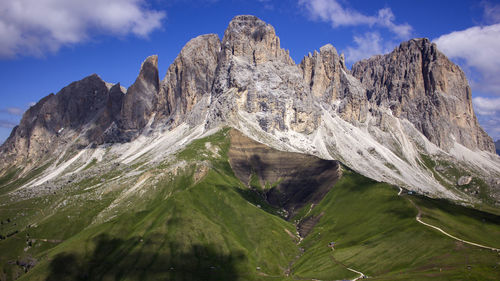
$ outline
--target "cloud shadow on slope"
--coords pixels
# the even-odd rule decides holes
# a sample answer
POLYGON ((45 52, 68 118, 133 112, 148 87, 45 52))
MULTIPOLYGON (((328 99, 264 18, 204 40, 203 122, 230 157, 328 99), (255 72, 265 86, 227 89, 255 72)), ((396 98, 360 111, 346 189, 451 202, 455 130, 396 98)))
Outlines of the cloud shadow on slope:
POLYGON ((102 234, 94 239, 95 249, 91 254, 83 255, 72 253, 61 253, 54 257, 49 266, 50 272, 47 281, 112 280, 119 280, 123 279, 136 280, 238 280, 239 274, 237 268, 240 263, 244 262, 246 258, 242 252, 222 253, 213 245, 194 244, 183 248, 180 244, 165 241, 160 244, 138 237, 125 240, 102 234))

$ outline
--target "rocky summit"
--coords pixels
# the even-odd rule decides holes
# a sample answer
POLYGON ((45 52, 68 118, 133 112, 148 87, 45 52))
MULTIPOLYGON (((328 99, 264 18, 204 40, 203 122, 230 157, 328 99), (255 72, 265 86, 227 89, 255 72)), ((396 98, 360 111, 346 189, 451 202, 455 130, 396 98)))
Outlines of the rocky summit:
POLYGON ((435 44, 424 38, 405 41, 388 54, 375 56, 346 67, 345 58, 330 43, 308 54, 297 64, 281 46, 275 28, 254 16, 244 15, 233 18, 221 39, 215 34, 201 35, 187 42, 161 81, 156 54, 144 59, 135 82, 128 88, 104 82, 96 73, 50 94, 28 109, 0 150, 0 280, 32 280, 335 280, 374 277, 380 280, 458 280, 497 280, 500 248, 500 160, 492 140, 479 125, 472 106, 471 91, 463 71, 438 50, 435 44))

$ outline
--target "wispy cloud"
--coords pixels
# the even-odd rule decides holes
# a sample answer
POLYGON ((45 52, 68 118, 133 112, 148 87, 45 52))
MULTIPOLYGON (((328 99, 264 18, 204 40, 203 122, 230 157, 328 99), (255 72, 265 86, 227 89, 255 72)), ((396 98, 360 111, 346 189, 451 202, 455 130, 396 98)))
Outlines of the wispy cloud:
POLYGON ((482 118, 482 116, 479 116, 479 121, 483 129, 487 132, 489 136, 493 138, 493 140, 500 140, 500 115, 493 115, 495 116, 491 116, 488 118, 482 118))
POLYGON ((15 127, 17 124, 13 122, 6 120, 0 120, 0 128, 7 128, 9 129, 15 127))
POLYGON ((6 108, 0 109, 0 112, 9 114, 14 115, 22 115, 24 111, 22 108, 14 107, 8 107, 6 108))
POLYGON ((79 1, 57 0, 17 0, 15 1, 0 1, 0 57, 10 57, 30 55, 42 56, 49 52, 55 52, 63 46, 82 42, 88 40, 95 34, 100 34, 124 36, 130 34, 146 38, 154 30, 160 28, 166 12, 151 9, 144 0, 91 0, 79 1))
POLYGON ((267 10, 274 10, 274 6, 271 1, 272 0, 256 0, 261 3, 263 8, 267 10))
POLYGON ((485 21, 489 24, 499 23, 500 21, 500 4, 491 4, 493 3, 487 1, 483 1, 481 4, 483 7, 483 14, 485 21))
POLYGON ((473 103, 476 113, 477 113, 481 115, 496 115, 496 114, 500 115, 500 98, 499 98, 474 97, 476 98, 473 98, 473 103))
POLYGON ((310 17, 315 20, 319 20, 331 23, 332 27, 351 26, 361 26, 359 25, 376 26, 386 28, 399 37, 405 39, 411 36, 412 28, 408 23, 400 24, 395 24, 395 16, 390 8, 385 8, 381 9, 374 15, 366 15, 353 9, 344 6, 337 0, 299 0, 298 2, 300 6, 305 7, 310 17))
POLYGON ((500 67, 500 24, 485 26, 476 26, 460 31, 453 32, 443 35, 438 38, 433 40, 441 51, 445 53, 448 57, 463 60, 463 64, 466 68, 470 68, 479 72, 480 77, 474 79, 471 83, 473 88, 482 92, 494 93, 500 95, 500 67))

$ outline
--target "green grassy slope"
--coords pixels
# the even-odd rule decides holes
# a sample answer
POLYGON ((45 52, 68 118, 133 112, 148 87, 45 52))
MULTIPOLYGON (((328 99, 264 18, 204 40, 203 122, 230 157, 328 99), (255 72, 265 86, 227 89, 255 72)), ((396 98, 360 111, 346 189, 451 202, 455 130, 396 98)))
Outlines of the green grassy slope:
POLYGON ((143 166, 136 181, 149 175, 151 184, 126 197, 120 197, 131 186, 118 186, 102 189, 90 188, 102 178, 117 177, 118 172, 72 184, 68 191, 10 203, 5 196, 0 197, 0 221, 11 221, 0 226, 0 233, 20 231, 0 242, 0 280, 11 280, 19 275, 21 280, 307 280, 315 279, 334 280, 358 277, 347 267, 363 272, 375 280, 496 280, 500 275, 500 257, 498 253, 457 242, 415 221, 417 210, 408 200, 413 200, 423 212, 422 220, 444 228, 459 237, 493 246, 497 245, 500 224, 498 216, 469 209, 441 201, 420 197, 397 196, 397 189, 386 184, 375 182, 348 170, 321 202, 309 211, 311 205, 307 204, 295 219, 313 216, 322 216, 320 220, 304 240, 298 244, 294 222, 283 219, 277 210, 267 204, 261 196, 245 187, 234 175, 226 155, 230 144, 227 129, 206 138, 194 141, 176 156, 175 163, 185 163, 175 168, 174 162, 166 162, 154 167, 143 166), (327 245, 331 240, 337 243, 334 252, 327 245), (32 267, 25 265, 34 259, 38 265, 32 267), (28 266, 30 271, 22 275, 28 266))
POLYGON ((422 220, 433 225, 437 225, 447 232, 462 239, 492 247, 500 248, 500 220, 500 216, 467 207, 460 206, 448 201, 441 199, 431 199, 423 197, 414 197, 413 199, 418 205, 422 213, 422 220))
MULTIPOLYGON (((306 249, 305 253, 295 265, 294 272, 299 276, 309 278, 328 278, 333 263, 340 262, 378 280, 422 280, 427 279, 440 280, 497 280, 500 273, 500 257, 498 253, 457 242, 439 233, 416 222, 415 218, 417 211, 406 198, 397 196, 397 190, 386 184, 374 182, 347 170, 343 177, 318 206, 314 208, 310 215, 324 214, 315 228, 303 242, 306 249), (332 240, 338 244, 333 251, 326 246, 332 240)), ((500 228, 498 221, 493 220, 489 225, 491 232, 482 233, 482 240, 487 241, 498 240, 497 232, 500 228)), ((476 222, 481 219, 475 214, 470 212, 466 220, 476 222)), ((420 198, 418 204, 424 205, 434 201, 430 199, 420 198)), ((475 228, 475 225, 466 226, 466 222, 460 225, 469 231, 475 228)), ((447 213, 453 221, 462 220, 461 216, 454 218, 452 213, 447 213)), ((437 218, 433 223, 440 227, 441 221, 437 218)), ((434 208, 448 208, 435 203, 434 208)), ((463 207, 455 206, 455 208, 462 211, 463 207)))

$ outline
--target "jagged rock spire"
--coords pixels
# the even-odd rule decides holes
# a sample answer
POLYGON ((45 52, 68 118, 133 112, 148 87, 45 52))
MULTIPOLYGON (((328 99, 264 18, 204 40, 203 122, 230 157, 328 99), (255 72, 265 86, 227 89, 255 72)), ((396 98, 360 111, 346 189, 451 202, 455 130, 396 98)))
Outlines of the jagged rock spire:
POLYGON ((121 112, 121 125, 124 130, 139 130, 144 127, 153 113, 156 97, 159 91, 158 59, 158 55, 153 55, 149 57, 142 63, 139 75, 133 85, 130 86, 124 99, 121 112))
POLYGON ((171 120, 179 122, 183 115, 187 112, 191 111, 194 105, 199 102, 202 96, 206 94, 210 94, 215 77, 215 73, 218 61, 218 55, 221 49, 219 37, 215 34, 202 35, 190 40, 183 48, 178 56, 170 66, 163 81, 158 100, 157 109, 159 116, 169 117, 172 113, 176 116, 171 116, 171 120))

